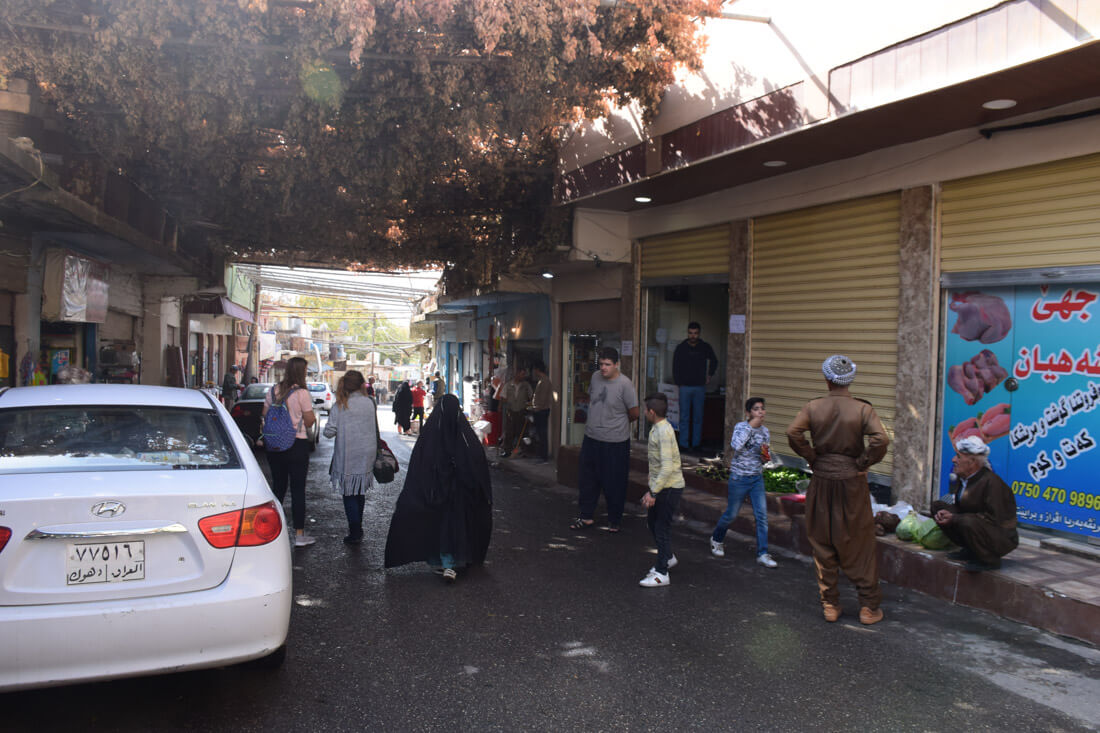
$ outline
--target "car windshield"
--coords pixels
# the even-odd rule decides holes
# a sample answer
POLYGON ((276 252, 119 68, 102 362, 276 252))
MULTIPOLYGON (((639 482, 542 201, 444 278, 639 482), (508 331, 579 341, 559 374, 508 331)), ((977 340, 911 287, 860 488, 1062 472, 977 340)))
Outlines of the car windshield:
POLYGON ((270 384, 250 384, 241 394, 240 399, 263 399, 272 385, 270 384))
POLYGON ((215 413, 208 410, 146 406, 89 405, 85 406, 57 406, 0 410, 0 473, 75 471, 237 468, 239 463, 228 437, 215 413))

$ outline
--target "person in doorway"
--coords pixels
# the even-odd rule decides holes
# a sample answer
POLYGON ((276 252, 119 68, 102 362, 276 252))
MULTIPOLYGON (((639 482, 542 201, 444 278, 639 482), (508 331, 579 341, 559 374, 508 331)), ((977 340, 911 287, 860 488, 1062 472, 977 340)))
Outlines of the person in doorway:
POLYGON ((765 399, 758 397, 751 397, 745 403, 746 420, 736 424, 731 437, 730 445, 733 451, 728 482, 728 501, 726 510, 720 518, 710 538, 711 553, 717 557, 725 557, 723 542, 729 526, 738 515, 747 494, 753 509, 756 531, 756 543, 757 563, 772 569, 777 565, 768 552, 768 530, 766 497, 763 479, 763 463, 770 458, 770 433, 763 423, 766 416, 765 399))
POLYGON ((557 397, 556 389, 546 371, 545 365, 540 361, 533 364, 533 372, 537 381, 532 398, 532 407, 533 427, 536 434, 538 459, 540 463, 547 463, 549 459, 550 442, 549 425, 550 414, 557 397))
POLYGON ((373 467, 377 451, 377 415, 374 401, 367 393, 362 373, 351 369, 338 382, 334 405, 323 432, 326 438, 335 438, 329 473, 332 487, 342 498, 349 530, 343 541, 351 545, 361 544, 363 537, 363 515, 366 493, 373 487, 373 467))
POLYGON ((395 423, 397 426, 397 431, 399 435, 409 433, 411 426, 411 415, 413 404, 413 400, 412 391, 407 381, 403 380, 399 384, 393 399, 392 408, 395 423))
POLYGON ((527 377, 527 371, 523 368, 517 368, 511 381, 506 384, 503 392, 504 414, 503 436, 501 441, 500 458, 508 458, 513 452, 518 450, 519 444, 525 425, 527 407, 533 395, 533 391, 527 377))
POLYGON ((238 380, 239 367, 236 365, 231 365, 225 375, 221 387, 223 402, 227 410, 231 410, 236 401, 240 387, 238 380))
POLYGON ((307 431, 317 422, 307 384, 307 361, 300 357, 293 357, 287 361, 285 374, 282 381, 272 386, 265 398, 262 416, 266 416, 274 401, 284 403, 292 422, 297 428, 294 442, 288 450, 280 451, 267 450, 266 454, 271 474, 273 492, 281 506, 285 498, 289 484, 292 506, 292 522, 295 532, 294 544, 297 548, 315 543, 315 538, 305 534, 305 488, 308 471, 310 448, 307 431))
POLYGON ((411 391, 412 397, 412 419, 418 421, 418 432, 422 430, 425 417, 425 400, 427 393, 421 380, 418 380, 411 391))
POLYGON ((861 607, 859 618, 862 624, 875 624, 883 619, 877 568, 875 526, 869 498, 868 469, 886 455, 889 439, 880 420, 869 402, 851 396, 848 387, 856 377, 857 365, 844 355, 832 355, 823 362, 822 368, 829 394, 807 402, 787 429, 789 446, 808 462, 813 472, 807 492, 805 506, 808 539, 812 548, 824 619, 834 623, 840 616, 838 574, 839 569, 857 586, 861 607), (813 442, 805 438, 808 431, 813 442))
POLYGON ((962 549, 948 554, 950 559, 966 562, 965 570, 976 572, 999 568, 1002 557, 1018 547, 1019 540, 1016 524, 1016 502, 1011 488, 991 470, 988 457, 990 452, 989 446, 976 436, 968 436, 955 443, 956 454, 953 459, 954 474, 957 478, 952 492, 931 505, 934 519, 947 537, 962 549))
POLYGON ((431 387, 431 391, 433 400, 432 405, 433 407, 439 403, 446 391, 446 383, 442 378, 440 372, 436 371, 432 380, 431 387))
POLYGON ((492 532, 492 492, 488 462, 478 437, 463 414, 458 399, 453 395, 444 395, 429 416, 410 457, 408 471, 391 520, 383 564, 388 568, 424 560, 448 582, 456 581, 458 569, 484 562, 492 532))
POLYGON ((692 321, 687 328, 687 338, 676 347, 673 358, 673 379, 679 390, 679 443, 682 451, 697 454, 701 454, 703 411, 707 386, 716 373, 718 359, 712 347, 700 338, 701 328, 698 322, 692 321))
POLYGON ((639 583, 643 587, 662 587, 670 584, 669 569, 679 564, 671 548, 670 529, 685 486, 680 457, 675 434, 667 419, 667 396, 661 393, 654 393, 646 397, 646 419, 653 425, 648 439, 648 491, 641 499, 642 505, 648 509, 647 522, 657 548, 657 558, 654 565, 639 583))
POLYGON ((620 372, 618 351, 605 346, 598 351, 598 371, 592 374, 588 396, 589 406, 579 464, 579 515, 570 525, 573 530, 584 530, 593 526, 595 510, 602 490, 606 501, 609 533, 619 533, 625 502, 629 465, 631 423, 639 418, 637 398, 632 381, 620 372))

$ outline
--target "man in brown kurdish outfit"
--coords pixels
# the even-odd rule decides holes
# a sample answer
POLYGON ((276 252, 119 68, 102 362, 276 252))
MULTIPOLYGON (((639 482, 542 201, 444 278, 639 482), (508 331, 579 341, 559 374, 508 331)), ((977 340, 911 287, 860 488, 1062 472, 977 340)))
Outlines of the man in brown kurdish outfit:
POLYGON ((835 355, 826 359, 822 367, 829 391, 829 395, 808 401, 786 431, 790 447, 808 462, 813 471, 806 498, 806 519, 825 619, 832 623, 839 618, 838 568, 857 586, 861 605, 860 621, 865 624, 878 623, 883 617, 877 568, 875 528, 866 471, 885 456, 889 441, 883 426, 870 403, 851 396, 848 389, 856 374, 856 365, 845 356, 835 355), (809 430, 812 443, 804 435, 809 430))

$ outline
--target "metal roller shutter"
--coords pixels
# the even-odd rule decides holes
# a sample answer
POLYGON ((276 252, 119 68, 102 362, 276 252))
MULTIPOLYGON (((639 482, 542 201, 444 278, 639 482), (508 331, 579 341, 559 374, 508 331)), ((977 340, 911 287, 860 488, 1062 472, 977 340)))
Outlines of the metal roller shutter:
POLYGON ((649 279, 703 275, 720 275, 728 277, 730 251, 730 230, 727 224, 654 237, 641 240, 641 263, 640 268, 642 281, 649 279))
MULTIPOLYGON (((750 350, 750 395, 766 398, 774 447, 778 453, 791 454, 783 433, 805 402, 826 393, 819 365, 829 354, 846 353, 858 366, 858 377, 852 389, 854 395, 871 402, 892 437, 894 420, 897 358, 899 195, 895 193, 802 210, 755 220, 753 226, 753 254, 749 328, 750 350)), ((876 474, 892 474, 892 452, 871 470, 876 474)))
POLYGON ((953 272, 1088 265, 1100 264, 1100 155, 1091 155, 943 183, 941 196, 942 272, 953 272))

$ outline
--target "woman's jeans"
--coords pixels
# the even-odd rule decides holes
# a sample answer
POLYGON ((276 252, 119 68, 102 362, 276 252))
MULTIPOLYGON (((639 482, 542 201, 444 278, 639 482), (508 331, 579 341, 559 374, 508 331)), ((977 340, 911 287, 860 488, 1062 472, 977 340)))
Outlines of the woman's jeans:
POLYGON ((287 451, 266 451, 272 481, 272 490, 281 506, 284 501, 289 483, 292 507, 292 523, 295 530, 304 529, 305 519, 305 492, 309 461, 309 440, 297 438, 287 451))
POLYGON ((350 532, 352 536, 362 536, 362 524, 365 505, 365 494, 359 494, 357 495, 343 495, 343 503, 350 532))
POLYGON ((750 498, 755 518, 757 555, 768 553, 767 539, 768 533, 766 496, 762 474, 743 476, 731 474, 728 481, 728 504, 724 514, 720 517, 711 538, 718 543, 723 541, 729 526, 737 516, 746 495, 750 498))

